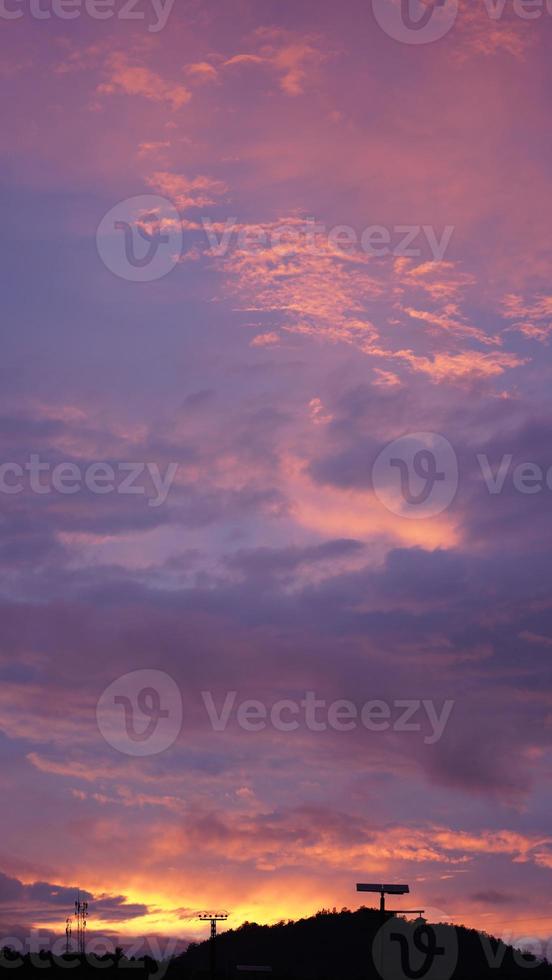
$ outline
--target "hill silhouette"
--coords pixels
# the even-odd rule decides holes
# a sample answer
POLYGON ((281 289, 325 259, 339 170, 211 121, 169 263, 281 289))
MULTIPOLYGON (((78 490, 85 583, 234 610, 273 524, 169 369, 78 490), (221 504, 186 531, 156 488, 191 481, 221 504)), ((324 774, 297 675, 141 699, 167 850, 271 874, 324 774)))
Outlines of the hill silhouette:
MULTIPOLYGON (((525 977, 552 980, 552 965, 528 953, 511 947, 485 933, 446 923, 430 924, 422 920, 409 921, 386 913, 384 921, 378 911, 362 908, 356 911, 323 910, 311 917, 269 926, 245 922, 240 928, 224 932, 216 937, 216 977, 220 980, 244 977, 254 980, 265 977, 275 980, 386 980, 520 980, 525 977), (271 967, 270 973, 238 970, 244 967, 271 967)), ((59 957, 45 951, 23 957, 6 947, 0 951, 0 976, 25 979, 59 980, 70 975, 88 980, 101 976, 106 980, 121 979, 121 970, 132 970, 126 976, 140 980, 207 980, 211 975, 211 943, 207 942, 191 943, 184 953, 162 963, 150 957, 128 959, 122 950, 99 957, 71 955, 59 957)))
MULTIPOLYGON (((487 980, 511 980, 528 977, 552 979, 552 967, 529 954, 525 955, 487 934, 449 924, 427 925, 422 920, 410 921, 386 914, 383 929, 379 911, 363 908, 356 911, 322 911, 310 918, 268 926, 245 923, 239 928, 221 933, 216 940, 217 977, 256 976, 236 970, 239 965, 272 967, 272 980, 370 980, 382 975, 385 980, 487 980)), ((191 945, 182 957, 178 957, 171 969, 175 976, 191 978, 209 975, 209 941, 191 945)), ((258 973, 258 977, 271 975, 258 973)))

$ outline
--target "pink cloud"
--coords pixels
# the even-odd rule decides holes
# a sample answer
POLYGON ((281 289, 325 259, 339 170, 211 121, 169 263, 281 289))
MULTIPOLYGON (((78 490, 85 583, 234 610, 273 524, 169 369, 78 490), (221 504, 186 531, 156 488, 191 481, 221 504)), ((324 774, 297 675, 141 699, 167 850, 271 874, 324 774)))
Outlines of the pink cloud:
POLYGON ((126 53, 120 51, 112 53, 108 58, 106 64, 107 81, 100 84, 97 90, 99 94, 112 94, 121 93, 132 96, 139 96, 155 102, 165 102, 174 110, 179 109, 191 99, 191 93, 183 84, 173 84, 163 79, 161 75, 149 68, 131 64, 126 53))

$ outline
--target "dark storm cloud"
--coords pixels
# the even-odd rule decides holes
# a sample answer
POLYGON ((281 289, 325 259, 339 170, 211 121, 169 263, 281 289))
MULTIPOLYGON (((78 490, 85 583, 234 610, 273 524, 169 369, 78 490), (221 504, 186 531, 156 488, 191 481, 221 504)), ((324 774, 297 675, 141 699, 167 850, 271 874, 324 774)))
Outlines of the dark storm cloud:
MULTIPOLYGON (((40 915, 45 916, 50 908, 54 914, 61 914, 61 910, 66 910, 68 915, 72 913, 78 889, 39 881, 29 884, 24 884, 18 879, 0 872, 0 914, 4 919, 7 914, 25 915, 31 920, 40 915)), ((148 913, 146 905, 138 903, 127 903, 123 895, 96 895, 80 889, 81 900, 93 903, 95 913, 103 919, 110 921, 118 921, 140 917, 148 913)))

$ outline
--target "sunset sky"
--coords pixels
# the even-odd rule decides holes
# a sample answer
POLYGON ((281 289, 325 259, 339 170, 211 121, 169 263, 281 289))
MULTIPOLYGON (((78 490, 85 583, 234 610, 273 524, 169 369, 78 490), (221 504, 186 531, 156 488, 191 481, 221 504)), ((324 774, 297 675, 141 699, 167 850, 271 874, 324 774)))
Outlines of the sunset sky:
POLYGON ((114 936, 204 937, 198 909, 228 908, 230 926, 306 916, 323 907, 357 907, 356 881, 409 881, 409 907, 426 909, 429 917, 486 928, 509 938, 552 935, 552 548, 552 434, 550 422, 552 10, 463 0, 444 34, 424 43, 389 35, 381 10, 397 16, 399 0, 177 0, 171 9, 140 0, 130 20, 119 0, 102 20, 78 2, 53 9, 54 0, 4 0, 0 14, 2 50, 3 343, 1 363, 0 548, 1 571, 0 722, 3 798, 0 844, 0 936, 26 936, 33 925, 61 934, 78 886, 90 895, 90 930, 114 936), (270 707, 281 698, 299 704, 309 690, 326 703, 384 701, 395 719, 397 702, 417 698, 437 711, 454 702, 440 738, 422 713, 420 730, 350 728, 247 731, 233 711, 225 731, 213 730, 204 692, 220 712, 228 691, 270 707), (386 445, 410 433, 433 433, 446 440, 457 463, 457 490, 438 513, 405 514, 379 486, 373 467, 386 445), (161 710, 176 689, 183 722, 163 751, 125 752, 124 703, 111 701, 121 744, 105 738, 107 687, 131 699, 125 675, 156 670, 161 710), (149 466, 138 482, 144 493, 59 490, 47 481, 55 466, 74 463, 73 474, 106 462, 116 475, 129 461, 149 466), (126 264, 124 221, 137 251, 146 234, 163 235, 162 274, 148 280, 147 266, 126 264), (41 489, 18 477, 39 457, 41 489), (156 497, 154 476, 171 472, 171 488, 156 497))

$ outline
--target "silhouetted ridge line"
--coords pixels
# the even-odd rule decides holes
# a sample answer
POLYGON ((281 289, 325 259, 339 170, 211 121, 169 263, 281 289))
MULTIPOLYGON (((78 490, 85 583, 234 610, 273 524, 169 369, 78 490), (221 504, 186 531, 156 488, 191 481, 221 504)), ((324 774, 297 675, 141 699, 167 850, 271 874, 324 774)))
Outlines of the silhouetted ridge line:
MULTIPOLYGON (((268 926, 245 922, 241 927, 218 934, 216 940, 217 979, 224 980, 246 976, 255 980, 256 973, 238 971, 238 966, 256 965, 272 968, 270 973, 258 971, 257 977, 270 977, 274 980, 378 980, 412 980, 417 977, 433 980, 519 980, 531 977, 537 980, 552 980, 552 967, 518 951, 485 933, 446 923, 431 924, 422 919, 411 922, 386 912, 384 923, 378 910, 363 908, 356 911, 322 911, 311 917, 268 926), (433 959, 424 973, 424 957, 433 959)), ((130 962, 120 950, 94 961, 92 956, 78 957, 75 953, 65 959, 79 962, 80 966, 71 970, 68 963, 44 952, 41 966, 27 956, 23 960, 15 953, 5 949, 0 955, 0 974, 10 980, 33 978, 59 980, 63 977, 121 979, 123 966, 131 969, 134 980, 205 980, 210 974, 210 940, 191 944, 184 954, 159 964, 150 957, 130 962), (19 963, 14 971, 14 961, 18 959, 19 963)))

